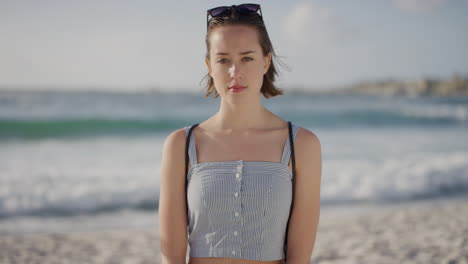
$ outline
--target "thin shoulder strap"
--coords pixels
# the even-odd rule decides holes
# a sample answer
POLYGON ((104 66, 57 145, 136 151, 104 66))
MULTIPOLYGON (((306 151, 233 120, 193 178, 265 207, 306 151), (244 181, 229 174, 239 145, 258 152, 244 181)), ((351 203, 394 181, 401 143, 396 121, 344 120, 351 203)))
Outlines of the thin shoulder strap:
POLYGON ((290 156, 291 156, 293 148, 291 147, 295 144, 292 144, 295 142, 295 138, 299 129, 299 127, 291 122, 292 121, 288 121, 289 133, 289 140, 286 140, 285 144, 284 144, 281 162, 287 165, 289 165, 290 156))
POLYGON ((286 227, 284 246, 283 250, 284 250, 285 261, 286 263, 287 253, 287 244, 288 232, 289 224, 294 204, 295 188, 295 178, 296 180, 295 174, 296 176, 295 167, 295 161, 294 144, 294 140, 297 133, 299 127, 295 126, 294 125, 295 130, 293 130, 291 121, 288 121, 289 133, 289 144, 290 148, 286 149, 286 153, 282 153, 288 158, 289 161, 289 155, 288 151, 290 150, 291 155, 292 167, 292 201, 291 203, 289 216, 286 227))
POLYGON ((199 124, 195 124, 191 126, 192 127, 186 127, 186 132, 188 128, 188 132, 186 138, 185 157, 185 173, 187 176, 188 170, 188 163, 190 160, 191 165, 197 163, 197 158, 196 153, 194 136, 192 132, 192 130, 199 124))
MULTIPOLYGON (((188 197, 187 193, 188 181, 188 168, 189 156, 190 144, 190 140, 192 137, 192 131, 194 127, 198 126, 198 123, 193 125, 189 128, 188 133, 186 137, 185 154, 185 196, 186 200, 187 218, 187 227, 189 224, 189 216, 188 197)), ((192 153, 195 152, 195 145, 193 145, 192 146, 192 153)), ((194 158, 190 160, 196 162, 196 156, 194 156, 194 158)), ((192 141, 192 145, 194 142, 195 141, 192 141)))

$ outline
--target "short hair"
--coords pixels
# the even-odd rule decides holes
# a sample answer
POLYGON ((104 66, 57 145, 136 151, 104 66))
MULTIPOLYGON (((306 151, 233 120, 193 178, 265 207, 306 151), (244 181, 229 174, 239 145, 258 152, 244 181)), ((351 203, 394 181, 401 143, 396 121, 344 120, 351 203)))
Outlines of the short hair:
MULTIPOLYGON (((215 28, 230 25, 243 25, 251 27, 256 30, 262 51, 263 56, 265 56, 271 52, 272 54, 271 62, 267 72, 263 77, 263 83, 260 91, 266 99, 268 98, 284 94, 283 90, 277 87, 274 83, 278 74, 274 61, 278 57, 274 50, 265 25, 262 18, 257 15, 240 15, 234 11, 228 16, 212 18, 209 22, 205 40, 207 50, 205 57, 209 59, 210 44, 209 41, 210 34, 215 28)), ((208 78, 206 85, 206 89, 205 98, 213 94, 214 98, 220 97, 215 88, 213 78, 208 74, 202 79, 208 78)))

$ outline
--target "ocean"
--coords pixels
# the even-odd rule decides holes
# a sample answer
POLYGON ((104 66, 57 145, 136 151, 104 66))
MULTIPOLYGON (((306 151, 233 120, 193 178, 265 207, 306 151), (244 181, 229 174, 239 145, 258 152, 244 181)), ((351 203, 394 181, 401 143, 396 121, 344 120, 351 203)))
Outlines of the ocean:
MULTIPOLYGON (((0 90, 0 232, 50 232, 60 230, 91 230, 101 228, 127 228, 156 227, 160 177, 159 173, 163 141, 170 132, 205 120, 218 111, 219 99, 207 98, 200 93, 111 92, 85 91, 79 92, 0 90)), ((322 209, 359 204, 392 204, 424 199, 468 198, 468 98, 446 97, 395 97, 362 95, 289 94, 268 99, 262 98, 264 105, 272 112, 315 133, 321 141, 323 165, 322 172, 321 201, 322 209)))

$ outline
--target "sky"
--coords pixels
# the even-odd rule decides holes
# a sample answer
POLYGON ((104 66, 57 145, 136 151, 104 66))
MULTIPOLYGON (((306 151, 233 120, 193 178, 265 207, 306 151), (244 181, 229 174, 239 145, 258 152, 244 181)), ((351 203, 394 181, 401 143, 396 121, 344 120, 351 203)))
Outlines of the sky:
MULTIPOLYGON (((207 70, 204 61, 206 50, 204 40, 206 32, 206 9, 222 5, 240 4, 246 1, 202 0, 193 1, 107 0, 44 0, 38 1, 0 0, 0 88, 69 90, 73 89, 124 90, 202 91, 207 70)), ((253 2, 261 4, 264 20, 276 53, 283 63, 278 66, 280 73, 277 83, 279 87, 291 89, 328 89, 360 82, 394 79, 401 80, 414 80, 424 78, 447 78, 457 74, 468 75, 468 15, 468 0, 381 0, 337 1, 329 0, 303 1, 265 0, 253 2)))

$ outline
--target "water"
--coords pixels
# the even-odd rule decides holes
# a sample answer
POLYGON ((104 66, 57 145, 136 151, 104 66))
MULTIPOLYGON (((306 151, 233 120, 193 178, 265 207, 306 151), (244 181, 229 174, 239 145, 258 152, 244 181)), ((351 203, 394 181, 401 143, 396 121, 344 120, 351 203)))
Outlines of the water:
MULTIPOLYGON (((122 93, 112 92, 56 92, 0 91, 0 227, 10 228, 13 223, 25 222, 40 229, 40 219, 87 217, 87 225, 94 219, 102 219, 102 215, 111 215, 112 219, 125 213, 125 219, 131 219, 128 214, 156 216, 159 193, 159 166, 164 138, 173 130, 204 121, 218 110, 219 99, 206 98, 199 94, 122 93)), ((314 132, 321 139, 323 160, 321 196, 323 206, 369 203, 390 203, 468 195, 468 98, 395 97, 310 95, 286 95, 270 99, 262 99, 266 107, 283 118, 298 124, 314 132)))

